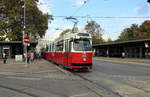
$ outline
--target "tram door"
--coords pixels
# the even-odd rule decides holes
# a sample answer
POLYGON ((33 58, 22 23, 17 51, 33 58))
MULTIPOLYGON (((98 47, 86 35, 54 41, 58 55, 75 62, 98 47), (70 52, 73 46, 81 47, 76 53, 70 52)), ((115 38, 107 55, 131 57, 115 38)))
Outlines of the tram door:
POLYGON ((70 57, 71 53, 71 41, 70 40, 66 40, 65 43, 65 62, 63 62, 67 65, 71 64, 70 63, 70 59, 71 61, 70 57))

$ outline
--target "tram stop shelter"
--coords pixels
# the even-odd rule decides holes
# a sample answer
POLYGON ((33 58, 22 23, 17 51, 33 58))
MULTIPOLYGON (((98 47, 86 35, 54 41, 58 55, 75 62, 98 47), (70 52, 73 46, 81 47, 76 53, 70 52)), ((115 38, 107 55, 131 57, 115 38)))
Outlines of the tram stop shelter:
MULTIPOLYGON (((22 55, 23 53, 23 45, 22 41, 0 41, 0 58, 2 58, 3 51, 4 52, 8 53, 7 54, 7 57, 10 58, 15 58, 15 55, 22 55)), ((36 46, 38 42, 30 42, 30 47, 29 45, 28 49, 35 49, 36 46)))
POLYGON ((144 39, 142 40, 134 40, 128 41, 118 42, 114 42, 101 44, 93 45, 93 49, 95 50, 95 56, 108 57, 118 57, 133 58, 148 58, 146 59, 150 58, 150 39, 144 39))

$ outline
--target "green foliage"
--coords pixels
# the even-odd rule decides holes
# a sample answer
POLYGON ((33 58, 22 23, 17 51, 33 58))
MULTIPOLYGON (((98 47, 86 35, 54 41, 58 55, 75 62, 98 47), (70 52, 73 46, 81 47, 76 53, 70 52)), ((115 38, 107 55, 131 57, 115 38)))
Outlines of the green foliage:
MULTIPOLYGON (((7 40, 5 39, 12 40, 22 40, 23 23, 23 19, 24 19, 23 15, 24 13, 24 9, 23 4, 24 6, 24 0, 0 0, 0 40, 7 40)), ((42 37, 41 38, 45 35, 46 31, 48 28, 48 20, 52 20, 52 16, 48 14, 44 14, 39 10, 37 6, 37 1, 39 0, 25 0, 26 2, 26 27, 25 31, 30 35, 31 40, 37 39, 38 37, 42 37)))
POLYGON ((132 40, 137 39, 139 31, 138 25, 134 24, 132 24, 130 28, 125 28, 122 32, 119 37, 119 40, 132 40))
POLYGON ((145 39, 149 39, 150 37, 150 21, 148 20, 144 22, 139 26, 137 24, 133 24, 129 27, 131 28, 125 28, 121 33, 117 41, 125 41, 132 40, 145 39))
POLYGON ((138 28, 140 29, 139 38, 140 39, 150 39, 150 21, 146 21, 138 28))

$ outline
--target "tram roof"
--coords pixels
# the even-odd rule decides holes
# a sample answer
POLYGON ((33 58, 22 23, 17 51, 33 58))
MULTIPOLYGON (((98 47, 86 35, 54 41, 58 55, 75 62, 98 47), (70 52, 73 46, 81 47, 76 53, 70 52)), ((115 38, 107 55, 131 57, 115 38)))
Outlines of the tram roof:
POLYGON ((114 45, 121 45, 125 44, 134 43, 146 42, 150 42, 150 39, 142 39, 138 40, 134 40, 126 41, 114 42, 108 43, 96 44, 92 46, 101 46, 114 45))
POLYGON ((72 33, 70 32, 63 35, 55 39, 54 42, 59 41, 65 39, 69 39, 75 36, 80 34, 81 33, 85 33, 90 34, 86 32, 82 32, 80 31, 77 33, 72 33))

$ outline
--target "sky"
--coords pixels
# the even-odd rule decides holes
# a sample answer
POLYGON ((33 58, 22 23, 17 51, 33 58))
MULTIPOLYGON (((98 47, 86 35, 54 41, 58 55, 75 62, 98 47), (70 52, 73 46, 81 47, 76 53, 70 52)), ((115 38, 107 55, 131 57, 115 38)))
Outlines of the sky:
MULTIPOLYGON (((44 13, 48 13, 53 15, 54 16, 86 16, 86 18, 78 18, 78 27, 82 30, 87 23, 87 22, 93 20, 100 24, 101 28, 104 30, 103 37, 105 39, 111 38, 113 40, 117 39, 123 29, 132 25, 130 24, 139 24, 139 25, 145 21, 146 20, 150 20, 150 18, 113 18, 109 19, 103 18, 92 18, 95 17, 150 17, 150 4, 146 2, 148 1, 146 0, 38 0, 40 1, 39 5, 38 5, 40 10, 44 13)), ((60 32, 65 29, 74 27, 72 22, 61 17, 54 17, 54 20, 47 26, 49 26, 45 36, 44 39, 51 40, 52 40, 59 36, 60 32)))

